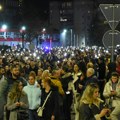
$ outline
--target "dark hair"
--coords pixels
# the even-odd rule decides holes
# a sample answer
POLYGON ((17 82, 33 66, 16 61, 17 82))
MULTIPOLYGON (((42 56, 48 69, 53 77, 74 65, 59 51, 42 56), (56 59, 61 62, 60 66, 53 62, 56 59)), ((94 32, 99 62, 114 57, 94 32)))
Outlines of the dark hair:
POLYGON ((20 71, 20 67, 16 66, 18 65, 13 65, 9 68, 12 70, 15 68, 19 68, 20 71))
POLYGON ((112 72, 111 77, 113 76, 119 78, 119 74, 116 72, 112 72))
POLYGON ((91 87, 98 88, 99 88, 98 84, 96 83, 91 83, 89 84, 91 87))
POLYGON ((29 78, 30 76, 34 77, 35 80, 36 76, 36 73, 33 71, 32 70, 29 74, 29 78))

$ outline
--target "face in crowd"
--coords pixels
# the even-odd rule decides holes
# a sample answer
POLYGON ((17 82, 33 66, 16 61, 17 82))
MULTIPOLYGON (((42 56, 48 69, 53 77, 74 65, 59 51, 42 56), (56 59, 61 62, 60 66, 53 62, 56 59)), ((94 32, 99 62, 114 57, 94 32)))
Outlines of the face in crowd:
POLYGON ((21 82, 19 82, 18 87, 19 91, 22 91, 23 87, 23 83, 21 82))
POLYGON ((74 67, 74 72, 78 72, 79 70, 79 68, 77 64, 75 64, 74 67))
POLYGON ((118 77, 116 76, 111 76, 111 80, 114 84, 115 83, 118 81, 118 77))
POLYGON ((14 67, 11 72, 12 74, 12 76, 19 77, 20 73, 19 67, 14 67))
POLYGON ((30 75, 28 81, 30 85, 34 85, 35 83, 35 77, 31 75, 31 77, 30 75))

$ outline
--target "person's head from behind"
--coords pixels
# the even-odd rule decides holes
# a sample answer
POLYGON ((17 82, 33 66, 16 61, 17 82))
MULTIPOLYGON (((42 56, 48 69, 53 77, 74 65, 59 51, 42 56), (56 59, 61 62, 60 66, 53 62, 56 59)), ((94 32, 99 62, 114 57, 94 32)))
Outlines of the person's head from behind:
POLYGON ((91 104, 95 102, 97 99, 98 101, 99 93, 99 88, 97 84, 93 83, 92 83, 88 85, 87 86, 84 92, 83 93, 81 100, 81 102, 85 102, 89 104, 91 104))
POLYGON ((53 70, 52 72, 52 76, 59 79, 60 75, 60 70, 53 70))
POLYGON ((113 72, 111 75, 111 81, 114 83, 118 82, 119 76, 117 72, 113 72))
POLYGON ((92 62, 88 62, 87 65, 87 69, 90 68, 94 68, 94 64, 92 62))
POLYGON ((35 61, 33 60, 30 61, 30 66, 34 68, 35 66, 35 61))
POLYGON ((86 76, 89 77, 93 76, 95 72, 96 71, 92 68, 88 68, 87 71, 86 76))

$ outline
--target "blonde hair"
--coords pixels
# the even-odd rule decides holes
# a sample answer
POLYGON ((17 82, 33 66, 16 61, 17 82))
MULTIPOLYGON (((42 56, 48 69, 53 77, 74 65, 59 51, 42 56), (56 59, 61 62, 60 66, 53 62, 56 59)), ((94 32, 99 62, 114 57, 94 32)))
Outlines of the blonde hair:
POLYGON ((91 105, 92 104, 97 100, 93 98, 94 91, 97 89, 99 89, 98 85, 94 83, 92 83, 88 85, 87 86, 84 92, 83 93, 83 94, 80 101, 80 105, 83 103, 91 105))
POLYGON ((92 75, 96 72, 95 71, 93 68, 88 68, 87 71, 88 72, 92 75))
POLYGON ((49 70, 44 70, 42 74, 42 79, 47 79, 45 78, 50 77, 50 73, 49 70))
POLYGON ((47 79, 43 79, 45 83, 46 81, 50 86, 54 86, 58 88, 58 92, 62 95, 64 95, 64 91, 62 87, 61 81, 60 81, 56 79, 52 79, 49 77, 45 78, 47 79))
POLYGON ((87 68, 94 68, 94 64, 92 62, 88 62, 87 64, 87 68))

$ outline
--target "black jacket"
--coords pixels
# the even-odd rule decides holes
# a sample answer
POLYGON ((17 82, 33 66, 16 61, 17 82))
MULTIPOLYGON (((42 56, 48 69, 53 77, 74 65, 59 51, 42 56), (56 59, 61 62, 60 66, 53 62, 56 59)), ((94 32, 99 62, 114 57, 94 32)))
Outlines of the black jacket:
MULTIPOLYGON (((80 115, 80 119, 78 120, 96 120, 94 116, 97 114, 101 113, 99 112, 103 109, 103 105, 101 102, 99 108, 95 105, 93 103, 90 108, 89 104, 85 104, 83 103, 80 107, 79 111, 80 115)), ((102 117, 101 120, 106 120, 106 118, 104 117, 102 117)))
MULTIPOLYGON (((50 120, 52 115, 56 116, 55 117, 55 120, 59 120, 60 115, 59 117, 60 112, 59 99, 59 94, 56 90, 52 90, 52 92, 49 97, 44 107, 43 114, 43 120, 50 120)), ((42 106, 46 98, 49 93, 46 93, 43 88, 41 99, 41 106, 42 106)))

